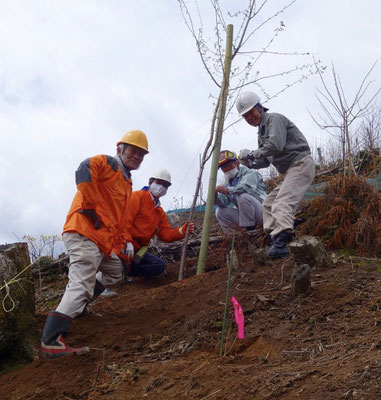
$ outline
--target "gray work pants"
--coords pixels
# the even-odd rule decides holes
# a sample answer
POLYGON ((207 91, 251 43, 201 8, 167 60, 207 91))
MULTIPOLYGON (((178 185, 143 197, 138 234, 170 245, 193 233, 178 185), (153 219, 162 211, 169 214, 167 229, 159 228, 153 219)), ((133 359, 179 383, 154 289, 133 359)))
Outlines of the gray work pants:
POLYGON ((315 173, 315 163, 312 157, 309 155, 291 165, 285 174, 283 182, 275 187, 273 191, 268 195, 263 204, 263 226, 265 231, 270 232, 272 238, 285 230, 292 230, 294 226, 295 213, 299 204, 313 181, 315 173))
POLYGON ((82 312, 85 306, 91 300, 94 290, 96 278, 106 287, 116 283, 122 279, 122 274, 123 268, 120 260, 113 252, 109 258, 103 254, 96 244, 86 237, 74 232, 67 232, 63 234, 63 240, 70 257, 69 273, 68 275, 69 281, 66 287, 65 292, 56 310, 57 311, 70 317, 74 318, 82 312))
POLYGON ((229 207, 217 207, 216 212, 216 217, 224 233, 228 233, 237 227, 243 227, 254 226, 262 221, 262 204, 254 197, 247 193, 236 195, 238 209, 229 207))

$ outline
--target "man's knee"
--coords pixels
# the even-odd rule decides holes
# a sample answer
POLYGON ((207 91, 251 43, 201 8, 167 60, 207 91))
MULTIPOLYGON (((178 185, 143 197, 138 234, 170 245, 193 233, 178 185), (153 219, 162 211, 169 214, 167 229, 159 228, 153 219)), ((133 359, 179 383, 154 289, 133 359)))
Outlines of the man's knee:
POLYGON ((221 218, 221 217, 224 213, 224 208, 220 207, 217 207, 215 211, 215 215, 217 219, 221 218))
POLYGON ((215 211, 215 215, 217 220, 220 224, 226 219, 226 214, 227 216, 226 210, 229 208, 225 207, 217 207, 215 211))
POLYGON ((134 270, 139 270, 139 274, 143 276, 144 278, 148 279, 152 277, 161 275, 164 272, 165 268, 165 262, 161 259, 157 257, 150 254, 145 256, 141 262, 141 264, 134 270))
POLYGON ((236 200, 238 204, 238 208, 241 203, 250 203, 252 202, 254 198, 248 193, 245 192, 237 195, 236 196, 236 200))
POLYGON ((165 268, 165 262, 163 260, 159 260, 162 262, 159 262, 153 265, 151 271, 154 276, 156 276, 160 275, 164 272, 165 268))

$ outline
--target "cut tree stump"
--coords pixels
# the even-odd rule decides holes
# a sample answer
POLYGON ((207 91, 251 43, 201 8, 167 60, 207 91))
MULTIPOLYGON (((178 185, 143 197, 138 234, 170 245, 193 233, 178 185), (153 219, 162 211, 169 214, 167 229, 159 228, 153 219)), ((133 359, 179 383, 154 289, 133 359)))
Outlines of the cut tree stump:
POLYGON ((305 293, 306 292, 311 288, 310 271, 310 266, 307 264, 302 264, 300 265, 296 265, 294 269, 291 277, 292 291, 294 296, 305 293))
MULTIPOLYGON (((31 268, 29 268, 18 277, 18 282, 12 283, 8 286, 9 291, 7 296, 7 289, 3 288, 0 292, 0 359, 13 357, 22 358, 29 361, 36 357, 36 352, 34 344, 38 343, 39 336, 36 325, 35 314, 35 300, 34 285, 31 278, 31 268)), ((7 245, 0 245, 0 287, 2 287, 30 264, 28 247, 26 243, 15 243, 7 245)))
MULTIPOLYGON (((233 250, 232 263, 232 270, 235 271, 239 271, 240 269, 240 264, 235 250, 233 250)), ((229 254, 226 255, 226 260, 228 270, 230 266, 231 252, 230 250, 229 254)))
POLYGON ((320 239, 320 238, 312 236, 303 236, 296 240, 291 242, 288 246, 291 257, 294 259, 295 263, 299 265, 303 264, 307 264, 311 267, 319 267, 328 268, 332 267, 332 261, 330 257, 324 247, 320 239))

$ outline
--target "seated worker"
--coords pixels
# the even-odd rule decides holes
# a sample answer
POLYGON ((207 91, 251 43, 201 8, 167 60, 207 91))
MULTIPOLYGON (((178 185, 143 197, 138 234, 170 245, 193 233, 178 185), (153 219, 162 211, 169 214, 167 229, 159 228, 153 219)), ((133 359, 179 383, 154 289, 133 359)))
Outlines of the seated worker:
POLYGON ((141 190, 133 192, 130 199, 127 220, 126 230, 129 236, 126 247, 129 257, 133 260, 130 265, 129 275, 134 276, 141 276, 146 279, 150 279, 163 273, 165 268, 165 262, 161 259, 147 252, 141 255, 141 258, 138 263, 134 261, 134 254, 141 249, 140 253, 144 253, 144 247, 148 246, 151 239, 156 234, 158 239, 167 242, 172 242, 184 238, 188 224, 189 226, 189 232, 192 233, 195 225, 187 220, 181 227, 172 228, 164 211, 160 204, 159 198, 165 195, 171 183, 171 175, 166 169, 159 169, 149 178, 149 186, 146 186, 141 190))
POLYGON ((262 203, 266 196, 266 188, 261 175, 256 171, 239 164, 237 156, 234 152, 228 150, 220 151, 218 167, 224 172, 225 180, 225 184, 217 186, 215 190, 216 217, 224 233, 228 233, 232 230, 239 226, 248 230, 253 230, 257 224, 262 221, 262 203))

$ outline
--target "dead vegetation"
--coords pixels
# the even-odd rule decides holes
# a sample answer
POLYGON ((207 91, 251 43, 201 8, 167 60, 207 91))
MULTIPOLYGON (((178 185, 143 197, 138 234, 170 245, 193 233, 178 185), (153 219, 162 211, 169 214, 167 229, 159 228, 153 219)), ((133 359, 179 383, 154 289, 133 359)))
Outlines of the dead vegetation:
POLYGON ((325 244, 328 249, 353 249, 360 255, 381 255, 381 203, 380 194, 362 177, 358 176, 346 177, 340 174, 330 178, 324 189, 324 196, 320 196, 313 199, 304 207, 304 214, 306 221, 298 230, 300 234, 319 236, 325 244))

